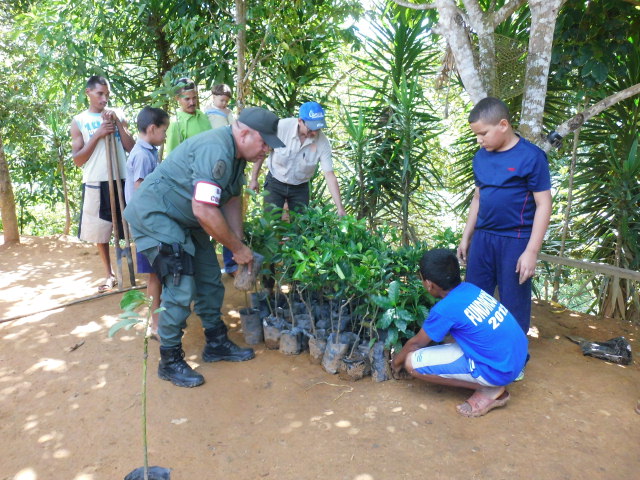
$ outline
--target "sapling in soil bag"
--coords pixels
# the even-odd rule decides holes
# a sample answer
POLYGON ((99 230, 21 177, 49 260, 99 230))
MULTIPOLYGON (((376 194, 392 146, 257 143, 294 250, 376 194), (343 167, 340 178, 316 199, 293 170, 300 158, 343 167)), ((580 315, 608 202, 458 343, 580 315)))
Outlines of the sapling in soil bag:
POLYGON ((236 276, 235 274, 234 286, 239 290, 247 291, 252 289, 256 282, 257 277, 261 270, 264 258, 260 253, 253 252, 253 261, 251 265, 251 270, 249 270, 249 264, 239 265, 236 276))
MULTIPOLYGON (((148 468, 148 480, 170 480, 170 469, 164 468, 157 466, 153 466, 148 468)), ((123 480, 145 480, 144 471, 144 467, 139 467, 127 475, 123 480)))

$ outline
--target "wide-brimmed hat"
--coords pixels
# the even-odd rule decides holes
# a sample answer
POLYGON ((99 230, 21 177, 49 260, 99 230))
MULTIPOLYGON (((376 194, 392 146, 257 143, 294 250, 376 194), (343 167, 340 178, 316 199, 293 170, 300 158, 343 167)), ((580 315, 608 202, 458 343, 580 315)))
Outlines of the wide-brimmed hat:
POLYGON ((277 136, 277 131, 279 119, 277 115, 270 111, 260 107, 250 107, 243 110, 238 117, 238 121, 259 132, 264 141, 272 148, 280 148, 286 146, 277 136))

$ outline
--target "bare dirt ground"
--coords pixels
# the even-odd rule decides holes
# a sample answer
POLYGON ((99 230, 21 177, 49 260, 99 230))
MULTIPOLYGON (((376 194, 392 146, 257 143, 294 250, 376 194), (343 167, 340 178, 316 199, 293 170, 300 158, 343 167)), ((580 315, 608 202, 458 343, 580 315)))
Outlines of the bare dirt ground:
MULTIPOLYGON (((309 363, 308 354, 288 357, 259 345, 254 360, 242 363, 202 363, 199 357, 204 342, 198 318, 191 316, 184 343, 187 358, 206 377, 206 384, 194 389, 179 388, 157 378, 158 343, 151 343, 148 394, 150 464, 173 468, 172 479, 279 480, 495 479, 632 479, 640 477, 640 416, 633 411, 640 394, 640 370, 637 363, 624 367, 581 355, 580 348, 563 337, 568 334, 600 341, 624 334, 638 352, 638 328, 629 324, 556 310, 549 304, 537 303, 531 323, 538 329, 538 337, 530 337, 531 360, 524 381, 510 386, 511 403, 479 419, 465 419, 456 414, 455 407, 469 395, 467 391, 427 385, 413 380, 376 383, 368 379, 350 384, 309 363)), ((0 248, 0 480, 85 480, 120 479, 142 463, 140 407, 142 335, 131 330, 108 339, 107 330, 118 318, 120 293, 12 320, 2 321, 94 295, 102 276, 96 249, 69 238, 25 238, 22 245, 0 248)), ((224 309, 233 340, 242 343, 237 311, 246 302, 228 283, 224 309)))

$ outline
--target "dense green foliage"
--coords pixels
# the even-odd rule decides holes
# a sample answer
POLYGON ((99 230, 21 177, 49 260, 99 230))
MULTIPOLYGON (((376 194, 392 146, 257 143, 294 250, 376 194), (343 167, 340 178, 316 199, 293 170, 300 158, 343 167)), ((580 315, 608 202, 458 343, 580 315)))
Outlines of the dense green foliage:
POLYGON ((246 223, 246 230, 250 247, 262 253, 267 258, 262 272, 275 283, 277 292, 283 285, 288 285, 289 295, 297 294, 315 301, 336 306, 348 303, 348 311, 352 319, 350 329, 357 332, 365 329, 365 338, 375 340, 379 337, 378 327, 384 334, 387 345, 395 345, 420 328, 428 307, 433 304, 433 300, 425 291, 417 273, 419 259, 424 249, 423 244, 401 247, 399 230, 389 227, 380 228, 374 235, 368 228, 364 220, 357 220, 353 216, 337 217, 330 207, 313 206, 299 213, 292 212, 290 221, 281 220, 282 211, 277 208, 264 214, 261 202, 254 202, 246 223))
MULTIPOLYGON (((640 138, 640 102, 636 96, 614 105, 583 126, 577 137, 577 158, 574 172, 567 171, 568 147, 565 155, 553 158, 557 175, 556 204, 567 209, 568 174, 573 174, 573 197, 568 228, 572 233, 567 245, 571 256, 609 264, 638 271, 640 258, 640 172, 638 168, 637 144, 640 138)), ((559 18, 554 47, 554 73, 546 108, 548 112, 547 121, 552 131, 554 121, 564 121, 576 109, 575 105, 589 105, 634 85, 640 83, 640 11, 630 3, 609 1, 585 3, 571 0, 563 8, 559 18)), ((591 283, 590 289, 601 314, 635 318, 640 314, 637 284, 623 280, 598 277, 591 283)), ((547 250, 553 253, 560 242, 550 241, 547 250)), ((551 238, 556 237, 561 228, 553 228, 551 238)))
MULTIPOLYGON (((346 209, 355 218, 343 221, 355 229, 386 240, 380 249, 391 252, 422 239, 431 246, 446 238, 452 248, 462 228, 473 183, 470 159, 477 148, 465 122, 470 106, 453 69, 442 64, 446 47, 434 30, 435 12, 408 10, 380 0, 366 15, 367 21, 355 22, 364 14, 362 5, 355 0, 267 2, 248 3, 246 104, 267 105, 282 116, 294 115, 298 104, 313 98, 327 107, 336 168, 346 209)), ((76 229, 74 218, 65 219, 65 208, 77 216, 80 172, 71 162, 68 129, 72 116, 85 107, 84 82, 90 74, 104 74, 111 80, 114 105, 125 108, 130 121, 141 107, 152 102, 173 109, 170 82, 179 76, 190 75, 202 86, 201 100, 208 101, 207 87, 223 81, 234 87, 237 57, 235 3, 230 1, 116 0, 25 0, 7 3, 0 15, 0 137, 10 170, 21 234, 43 235, 76 229)), ((638 150, 639 97, 633 97, 615 105, 581 127, 577 140, 575 168, 571 167, 572 138, 565 138, 563 148, 550 154, 555 208, 545 251, 637 270, 640 246, 638 150)), ((632 2, 567 0, 558 15, 544 121, 548 132, 586 107, 640 81, 640 9, 632 2)), ((588 288, 588 309, 614 315, 638 316, 637 283, 596 279, 588 288)), ((495 31, 507 40, 527 45, 529 12, 525 4, 495 31)), ((563 270, 561 292, 552 296, 567 300, 576 293, 571 271, 563 270)), ((336 265, 357 276, 366 274, 341 263, 342 252, 335 250, 335 266, 324 268, 337 274, 336 265)), ((325 185, 319 176, 313 180, 313 198, 322 205, 325 185)), ((391 276, 378 281, 377 295, 389 297, 388 286, 391 276)), ((516 94, 507 101, 517 119, 522 98, 516 94)), ((287 270, 291 276, 302 267, 297 264, 287 270)))
POLYGON ((443 188, 440 178, 440 159, 434 153, 437 143, 434 139, 443 131, 427 94, 427 78, 436 72, 435 49, 425 49, 425 45, 432 41, 428 34, 431 24, 426 12, 417 13, 395 6, 380 9, 371 25, 375 34, 367 40, 355 67, 359 73, 351 84, 351 94, 346 101, 341 101, 342 121, 349 139, 345 149, 346 158, 344 163, 351 175, 344 189, 346 208, 358 218, 365 218, 370 228, 389 222, 397 225, 401 232, 401 239, 404 244, 415 241, 418 235, 410 219, 420 209, 436 207, 438 198, 433 192, 443 188))

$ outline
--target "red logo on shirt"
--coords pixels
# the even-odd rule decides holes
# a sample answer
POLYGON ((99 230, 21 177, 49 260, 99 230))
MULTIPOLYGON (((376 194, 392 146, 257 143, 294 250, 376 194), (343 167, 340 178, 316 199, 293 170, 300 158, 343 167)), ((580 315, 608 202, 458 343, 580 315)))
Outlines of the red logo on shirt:
POLYGON ((517 170, 513 167, 508 167, 507 170, 511 172, 515 172, 513 171, 517 170))

